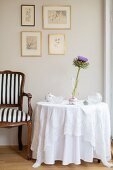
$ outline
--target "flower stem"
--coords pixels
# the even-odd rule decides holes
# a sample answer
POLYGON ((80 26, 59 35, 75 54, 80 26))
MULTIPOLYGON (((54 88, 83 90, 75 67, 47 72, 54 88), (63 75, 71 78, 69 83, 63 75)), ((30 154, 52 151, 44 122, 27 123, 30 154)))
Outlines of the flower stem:
POLYGON ((80 67, 78 67, 77 75, 76 78, 74 88, 72 93, 72 97, 75 97, 76 93, 77 86, 78 84, 78 80, 80 69, 80 67))

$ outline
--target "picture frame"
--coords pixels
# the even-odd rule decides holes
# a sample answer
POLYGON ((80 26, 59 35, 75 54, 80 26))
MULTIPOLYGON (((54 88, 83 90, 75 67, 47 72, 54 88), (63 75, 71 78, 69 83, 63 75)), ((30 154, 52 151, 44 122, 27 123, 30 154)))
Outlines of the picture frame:
POLYGON ((43 6, 42 9, 43 7, 42 11, 43 15, 43 22, 42 20, 43 25, 43 29, 71 29, 71 6, 43 6))
POLYGON ((35 5, 21 5, 21 26, 35 26, 35 5))
POLYGON ((51 55, 64 55, 66 50, 65 35, 63 34, 49 34, 48 37, 48 54, 51 55))
POLYGON ((40 31, 22 31, 21 34, 21 56, 26 56, 24 57, 28 56, 33 57, 37 56, 41 56, 42 46, 42 35, 40 31))

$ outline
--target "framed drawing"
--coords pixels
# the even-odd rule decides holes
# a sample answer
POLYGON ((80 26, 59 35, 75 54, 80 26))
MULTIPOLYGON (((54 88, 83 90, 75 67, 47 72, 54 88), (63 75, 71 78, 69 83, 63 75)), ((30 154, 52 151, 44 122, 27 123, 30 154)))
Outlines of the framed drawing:
POLYGON ((35 26, 35 5, 21 5, 21 26, 35 26))
POLYGON ((70 29, 71 27, 71 6, 43 6, 43 28, 46 29, 70 29))
POLYGON ((63 34, 49 34, 48 39, 48 53, 51 55, 64 55, 65 53, 65 35, 63 34))
POLYGON ((20 55, 25 56, 32 56, 30 57, 35 56, 41 56, 41 48, 42 44, 41 40, 42 42, 41 32, 35 31, 23 31, 21 34, 21 48, 22 52, 21 50, 22 54, 20 55))

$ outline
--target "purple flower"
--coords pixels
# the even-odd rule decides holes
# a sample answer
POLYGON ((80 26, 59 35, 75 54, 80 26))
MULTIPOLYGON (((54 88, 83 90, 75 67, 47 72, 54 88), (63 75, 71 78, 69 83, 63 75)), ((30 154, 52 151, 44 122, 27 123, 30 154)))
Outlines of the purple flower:
POLYGON ((89 60, 87 58, 82 56, 78 56, 78 60, 83 62, 87 62, 89 60))

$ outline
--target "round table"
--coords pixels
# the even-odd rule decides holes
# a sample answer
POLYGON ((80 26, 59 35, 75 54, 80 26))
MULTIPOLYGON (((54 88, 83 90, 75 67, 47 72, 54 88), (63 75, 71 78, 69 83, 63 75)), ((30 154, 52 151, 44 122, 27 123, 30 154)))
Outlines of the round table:
POLYGON ((34 118, 34 123, 33 138, 31 148, 33 152, 32 157, 37 160, 33 167, 39 167, 43 162, 47 164, 54 164, 56 160, 61 160, 63 165, 67 165, 71 163, 80 164, 82 160, 89 162, 93 162, 93 158, 97 158, 101 160, 105 166, 113 166, 107 162, 111 159, 111 143, 110 138, 111 134, 110 127, 110 116, 109 109, 107 104, 102 102, 95 104, 84 105, 83 102, 79 102, 75 105, 63 104, 54 104, 47 102, 37 102, 36 106, 34 118))

